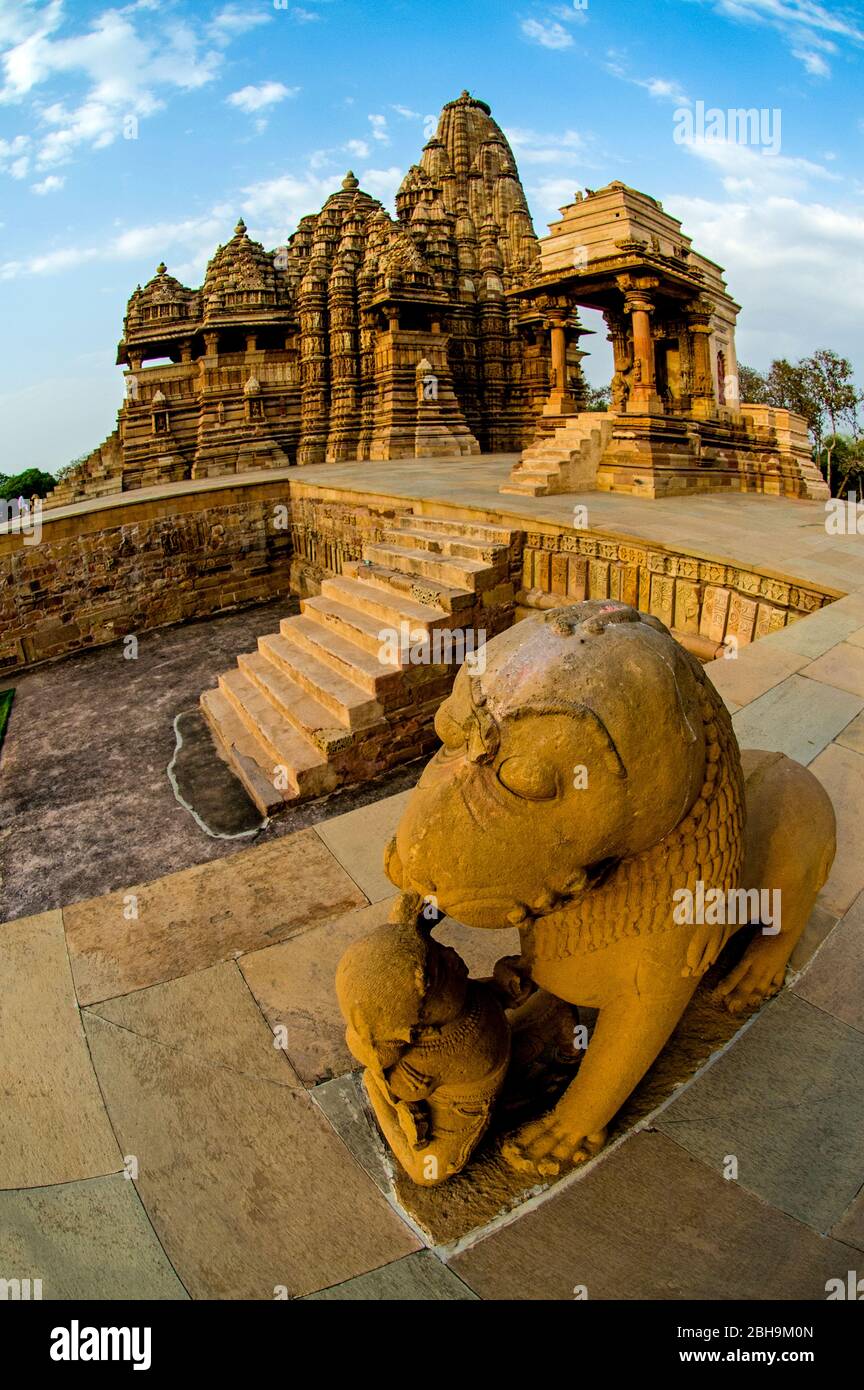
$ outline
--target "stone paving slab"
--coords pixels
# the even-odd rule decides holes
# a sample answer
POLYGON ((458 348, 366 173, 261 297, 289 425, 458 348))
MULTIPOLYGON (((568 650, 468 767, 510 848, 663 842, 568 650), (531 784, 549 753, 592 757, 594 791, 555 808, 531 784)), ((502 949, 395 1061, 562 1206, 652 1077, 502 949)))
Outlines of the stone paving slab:
POLYGON ((864 754, 864 712, 850 722, 836 738, 835 742, 849 748, 858 753, 864 754))
POLYGON ((864 887, 864 856, 861 851, 862 831, 864 824, 864 756, 844 746, 835 743, 825 748, 811 764, 811 768, 831 797, 837 820, 837 854, 828 880, 817 899, 821 905, 841 916, 847 911, 864 887))
POLYGON ((858 1194, 840 1220, 832 1229, 831 1234, 835 1239, 842 1241, 864 1252, 864 1188, 858 1194))
POLYGON ((278 1084, 299 1087, 299 1079, 276 1042, 234 962, 229 962, 87 1008, 86 1012, 168 1047, 175 1048, 191 1057, 278 1084))
MULTIPOLYGON (((287 1033, 285 1048, 294 1067, 307 1085, 314 1085, 353 1069, 356 1065, 344 1042, 345 1027, 335 994, 335 974, 341 956, 351 943, 384 924, 397 897, 391 886, 391 895, 366 908, 356 910, 297 935, 282 944, 244 955, 239 962, 244 978, 273 1030, 282 1025, 287 1033)), ((474 977, 489 976, 498 958, 519 951, 519 933, 513 928, 499 932, 472 930, 447 918, 435 930, 436 939, 457 949, 474 977)), ((371 807, 351 814, 362 817, 371 807)), ((394 797, 401 805, 404 798, 394 797)))
POLYGON ((766 749, 783 752, 805 765, 809 764, 864 707, 864 699, 794 674, 735 713, 733 717, 733 725, 741 748, 766 749))
POLYGON ((817 957, 794 987, 794 992, 806 1001, 852 1027, 864 1033, 864 894, 862 894, 826 940, 817 957))
POLYGON ((818 1231, 826 1231, 837 1221, 857 1192, 864 1176, 864 1092, 860 1083, 864 1065, 864 1038, 861 1033, 787 992, 765 1009, 746 1032, 660 1114, 656 1126, 710 1167, 721 1172, 728 1156, 737 1157, 739 1185, 818 1231))
POLYGON ((476 1301, 478 1296, 434 1255, 428 1252, 418 1252, 377 1270, 335 1287, 307 1296, 304 1301, 476 1301))
POLYGON ((663 1134, 643 1131, 614 1151, 559 1195, 450 1260, 451 1268, 485 1300, 573 1300, 576 1288, 586 1287, 589 1299, 680 1299, 717 1300, 824 1299, 826 1279, 846 1275, 849 1247, 824 1238, 710 1170, 663 1134))
POLYGON ((311 828, 233 856, 71 906, 63 911, 78 1000, 85 1004, 120 995, 200 969, 282 939, 312 924, 366 903, 366 898, 311 828), (138 917, 129 918, 131 894, 138 917))
POLYGON ((361 1071, 357 1070, 318 1085, 311 1094, 335 1131, 381 1192, 387 1196, 392 1192, 395 1161, 385 1149, 371 1113, 371 1108, 364 1094, 361 1071))
POLYGON ((6 1277, 26 1277, 42 1279, 42 1300, 183 1300, 189 1298, 160 1246, 132 1183, 121 1174, 23 1191, 0 1192, 0 1268, 6 1277))
POLYGON ((60 913, 55 911, 0 926, 0 1121, 0 1189, 44 1186, 120 1171, 123 1161, 105 1112, 76 1005, 60 913))
POLYGON ((864 697, 864 647, 847 642, 842 642, 833 647, 804 669, 803 674, 810 679, 820 681, 837 689, 848 691, 854 695, 864 697))
POLYGON ((721 696, 732 698, 739 706, 748 704, 779 684, 789 676, 807 664, 807 658, 796 651, 781 649, 763 649, 761 641, 741 650, 736 658, 721 657, 707 664, 704 669, 721 696))
POLYGON ((272 1300, 283 1287, 292 1298, 340 1283, 418 1249, 419 1242, 387 1205, 365 1172, 355 1162, 307 1094, 208 1064, 89 1015, 85 1021, 95 1065, 111 1117, 125 1153, 138 1158, 137 1190, 167 1255, 193 1298, 272 1300))
POLYGON ((786 650, 808 657, 812 660, 820 656, 838 643, 851 639, 851 635, 860 625, 860 615, 847 609, 838 608, 838 603, 830 603, 817 612, 790 624, 781 630, 759 639, 758 647, 770 651, 786 650))
POLYGON ((386 876, 383 867, 384 848, 395 833, 411 792, 407 791, 322 822, 315 826, 316 831, 338 861, 371 902, 393 897, 394 886, 386 876))
POLYGON ((285 1051, 298 1075, 308 1087, 351 1070, 356 1065, 344 1041, 345 1027, 335 994, 335 975, 339 960, 351 942, 367 935, 386 922, 393 897, 356 910, 307 931, 279 945, 246 954, 238 963, 247 985, 272 1029, 285 1028, 285 1051))

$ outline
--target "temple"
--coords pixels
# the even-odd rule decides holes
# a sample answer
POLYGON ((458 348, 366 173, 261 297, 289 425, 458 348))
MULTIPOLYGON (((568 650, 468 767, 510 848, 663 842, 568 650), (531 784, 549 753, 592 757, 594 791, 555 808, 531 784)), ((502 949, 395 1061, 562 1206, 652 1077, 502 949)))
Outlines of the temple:
MULTIPOLYGON (((517 451, 532 440, 550 386, 549 347, 544 331, 521 326, 521 306, 508 295, 537 261, 538 244, 512 152, 488 106, 464 93, 442 110, 438 129, 400 186, 395 221, 350 173, 318 214, 303 217, 287 245, 269 252, 250 238, 243 220, 210 260, 201 289, 186 288, 160 264, 154 277, 130 297, 116 361, 127 369, 126 394, 115 433, 65 480, 52 499, 53 504, 159 483, 293 464, 517 451)), ((576 343, 569 355, 576 391, 583 390, 576 343)))
POLYGON ((243 220, 210 260, 201 289, 186 288, 163 265, 129 300, 116 362, 126 368, 126 394, 113 435, 64 478, 48 501, 53 506, 147 486, 297 465, 510 453, 518 457, 503 491, 532 496, 600 489, 650 498, 683 492, 737 490, 822 499, 828 490, 811 458, 805 421, 787 411, 740 403, 734 333, 738 311, 717 265, 694 251, 689 237, 656 200, 619 182, 578 194, 541 242, 536 237, 512 150, 486 104, 465 93, 444 107, 436 131, 397 191, 395 220, 349 173, 318 214, 303 217, 287 244, 270 251, 251 239, 243 220), (587 411, 581 306, 603 313, 615 357, 609 411, 587 411))
POLYGON ((616 181, 601 189, 578 193, 549 231, 524 283, 509 293, 520 306, 519 326, 534 333, 541 324, 551 336, 552 388, 538 424, 538 438, 525 450, 504 491, 537 495, 598 489, 645 497, 728 489, 815 498, 828 497, 827 486, 812 459, 805 420, 789 412, 740 402, 735 336, 739 307, 729 294, 720 266, 695 252, 690 239, 656 199, 616 181), (585 306, 603 313, 615 360, 609 413, 581 412, 568 378, 567 354, 579 329, 578 309, 585 306))

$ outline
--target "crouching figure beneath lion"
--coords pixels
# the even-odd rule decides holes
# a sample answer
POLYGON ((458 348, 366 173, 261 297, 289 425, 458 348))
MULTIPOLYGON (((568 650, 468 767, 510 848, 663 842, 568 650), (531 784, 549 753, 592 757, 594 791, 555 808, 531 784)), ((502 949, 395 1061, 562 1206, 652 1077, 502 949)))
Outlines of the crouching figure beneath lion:
POLYGON ((521 935, 521 956, 495 968, 500 993, 509 981, 514 1000, 536 986, 568 1004, 599 1010, 595 1030, 576 1074, 552 1111, 506 1137, 503 1152, 513 1168, 548 1176, 595 1153, 604 1143, 607 1126, 664 1047, 704 973, 741 926, 762 925, 717 992, 735 1013, 775 993, 835 854, 835 823, 831 802, 813 774, 781 753, 739 751, 728 712, 699 663, 678 644, 659 620, 616 602, 596 599, 517 624, 488 644, 482 676, 463 666, 435 721, 442 744, 415 788, 385 860, 389 877, 411 900, 424 899, 471 928, 492 929, 516 925, 521 935), (773 906, 769 921, 757 908, 766 891, 773 906))

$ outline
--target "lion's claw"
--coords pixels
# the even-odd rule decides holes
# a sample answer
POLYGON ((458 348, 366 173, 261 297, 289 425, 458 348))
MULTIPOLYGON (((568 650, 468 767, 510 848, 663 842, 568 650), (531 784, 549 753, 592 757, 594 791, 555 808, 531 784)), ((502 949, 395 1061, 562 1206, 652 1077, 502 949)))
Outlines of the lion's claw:
POLYGON ((517 1171, 537 1174, 544 1177, 559 1175, 563 1167, 585 1161, 595 1155, 603 1146, 606 1136, 605 1130, 590 1136, 581 1135, 578 1130, 556 1116, 554 1111, 549 1115, 526 1125, 503 1143, 502 1152, 509 1165, 517 1171))

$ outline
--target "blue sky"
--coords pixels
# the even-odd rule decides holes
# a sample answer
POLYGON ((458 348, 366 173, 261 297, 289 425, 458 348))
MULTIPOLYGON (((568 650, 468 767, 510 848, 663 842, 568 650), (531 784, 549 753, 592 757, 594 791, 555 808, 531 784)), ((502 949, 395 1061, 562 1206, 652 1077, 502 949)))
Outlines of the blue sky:
MULTIPOLYGON (((661 199, 703 251, 726 267, 730 291, 740 303, 739 357, 755 366, 829 345, 851 357, 864 378, 864 81, 864 8, 803 0, 587 0, 587 6, 543 0, 305 0, 302 5, 261 0, 148 0, 112 7, 84 0, 0 0, 0 440, 0 473, 30 466, 55 468, 99 443, 112 429, 123 377, 113 363, 127 296, 164 258, 173 274, 196 285, 214 245, 229 238, 239 214, 268 248, 284 241, 302 214, 315 211, 351 166, 365 188, 389 205, 403 172, 417 158, 440 107, 466 87, 488 102, 513 144, 539 235, 576 189, 620 179, 661 199), (718 109, 753 107, 781 111, 782 148, 775 154, 729 139, 675 141, 676 113, 699 104, 718 109)), ((608 357, 601 335, 586 366, 591 379, 606 380, 608 357)))

